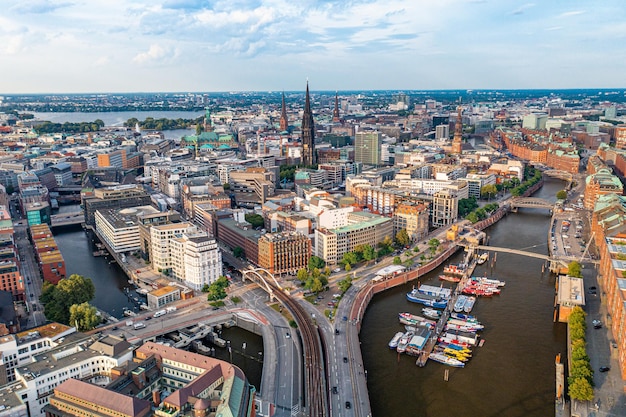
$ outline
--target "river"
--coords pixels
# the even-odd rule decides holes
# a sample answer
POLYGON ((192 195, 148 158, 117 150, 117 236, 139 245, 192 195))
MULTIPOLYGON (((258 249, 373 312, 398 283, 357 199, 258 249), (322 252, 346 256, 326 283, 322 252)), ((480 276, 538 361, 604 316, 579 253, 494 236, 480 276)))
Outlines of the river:
MULTIPOLYGON (((385 292, 374 297, 364 317, 360 338, 362 345, 364 365, 368 372, 368 386, 373 417, 394 416, 495 416, 541 416, 554 415, 555 380, 555 355, 566 350, 566 325, 553 323, 553 309, 555 276, 541 272, 542 260, 509 254, 499 253, 493 270, 486 264, 477 268, 475 275, 486 275, 507 281, 500 296, 478 300, 473 312, 486 327, 482 335, 485 345, 474 349, 474 356, 464 369, 448 368, 430 361, 424 368, 418 368, 413 357, 399 356, 387 347, 387 343, 396 332, 402 330, 396 315, 402 311, 421 314, 421 307, 406 300, 405 295, 415 282, 385 292), (444 382, 444 372, 449 369, 449 380, 444 382)), ((547 254, 547 239, 550 217, 545 210, 520 209, 518 213, 510 214, 486 231, 491 245, 520 249, 547 254)), ((558 181, 547 180, 543 188, 533 196, 554 200, 556 192, 564 185, 558 181)), ((441 267, 419 280, 434 285, 442 284, 436 277, 443 271, 441 267)), ((462 259, 463 253, 459 252, 449 261, 455 263, 462 259)))

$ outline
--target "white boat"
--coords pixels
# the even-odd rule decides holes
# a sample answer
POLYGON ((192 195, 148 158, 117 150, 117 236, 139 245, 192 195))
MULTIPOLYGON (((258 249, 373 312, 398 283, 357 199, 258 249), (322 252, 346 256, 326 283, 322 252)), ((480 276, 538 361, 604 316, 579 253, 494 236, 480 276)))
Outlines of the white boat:
POLYGON ((476 297, 470 296, 471 297, 467 297, 467 299, 464 305, 463 310, 466 313, 470 313, 475 303, 476 299, 476 297))
POLYGON ((446 355, 444 353, 438 352, 433 352, 429 354, 429 359, 449 366, 458 367, 464 367, 465 363, 459 360, 446 355))
POLYGON ((456 312, 462 312, 467 301, 468 297, 464 295, 459 295, 453 307, 453 310, 456 312))
POLYGON ((484 253, 480 255, 477 259, 477 264, 481 265, 485 263, 488 259, 489 255, 488 256, 488 252, 484 252, 484 253))
POLYGON ((404 333, 402 332, 397 332, 394 336, 390 341, 388 345, 390 349, 396 349, 400 340, 402 337, 404 333))
POLYGON ((396 349, 398 353, 404 353, 408 345, 414 334, 414 332, 410 331, 405 332, 398 342, 398 345, 396 349))
POLYGON ((439 319, 440 315, 441 317, 441 312, 438 310, 432 308, 426 307, 427 308, 422 308, 422 313, 423 311, 424 316, 433 319, 439 319))

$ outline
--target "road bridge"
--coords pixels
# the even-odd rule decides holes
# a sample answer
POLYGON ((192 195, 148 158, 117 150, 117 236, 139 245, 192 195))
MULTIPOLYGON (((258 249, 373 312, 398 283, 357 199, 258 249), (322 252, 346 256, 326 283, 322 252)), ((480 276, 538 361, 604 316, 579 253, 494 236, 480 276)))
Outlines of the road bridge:
POLYGON ((532 208, 547 209, 551 211, 554 209, 554 204, 544 199, 532 197, 514 197, 509 200, 510 208, 515 212, 518 207, 532 208))
POLYGON ((553 170, 549 170, 543 171, 543 175, 559 179, 566 181, 570 184, 573 182, 573 174, 569 172, 561 170, 551 169, 553 170))
POLYGON ((75 225, 79 224, 84 223, 84 217, 83 213, 77 213, 73 214, 61 214, 51 215, 51 227, 64 226, 75 225))

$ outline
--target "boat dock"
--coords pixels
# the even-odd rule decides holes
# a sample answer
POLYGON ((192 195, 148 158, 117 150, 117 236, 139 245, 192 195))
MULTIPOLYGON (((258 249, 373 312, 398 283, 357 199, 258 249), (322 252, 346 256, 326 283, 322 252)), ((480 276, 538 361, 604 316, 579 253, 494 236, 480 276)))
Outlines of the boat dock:
POLYGON ((444 329, 459 295, 460 295, 460 289, 464 287, 468 280, 472 275, 476 267, 477 263, 476 259, 472 259, 474 254, 473 251, 469 251, 466 256, 464 263, 468 266, 460 281, 457 285, 446 307, 443 311, 428 341, 425 345, 418 357, 416 364, 421 367, 425 366, 440 336, 444 329))

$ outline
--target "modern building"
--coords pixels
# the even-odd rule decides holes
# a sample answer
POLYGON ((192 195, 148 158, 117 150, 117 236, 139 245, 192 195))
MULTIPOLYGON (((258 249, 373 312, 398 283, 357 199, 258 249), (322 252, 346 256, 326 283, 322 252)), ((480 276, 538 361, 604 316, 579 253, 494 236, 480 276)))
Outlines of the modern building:
POLYGON ((448 226, 457 221, 458 215, 458 201, 459 199, 457 193, 449 189, 444 189, 434 194, 433 198, 432 223, 434 227, 443 227, 448 226))
POLYGON ((51 225, 51 214, 52 210, 50 205, 46 200, 41 202, 23 203, 24 212, 29 226, 44 224, 51 225))
POLYGON ((480 200, 481 194, 481 190, 483 186, 490 185, 496 185, 496 175, 492 174, 468 174, 464 179, 468 184, 468 193, 469 197, 473 197, 480 200))
POLYGON ((258 240, 258 253, 259 266, 266 269, 273 274, 277 274, 294 273, 303 268, 306 268, 311 255, 311 240, 306 236, 297 232, 283 232, 279 233, 268 233, 261 236, 258 240))
POLYGON ((449 140, 450 131, 449 129, 449 125, 447 124, 442 124, 435 127, 435 138, 437 141, 442 140, 449 140))
POLYGON ((162 287, 152 291, 147 294, 147 299, 149 309, 158 309, 168 304, 176 301, 181 299, 181 291, 177 286, 167 285, 169 286, 162 287))
POLYGON ((174 260, 172 256, 172 252, 171 241, 175 238, 181 238, 185 233, 192 234, 197 232, 197 227, 188 222, 181 222, 178 223, 158 225, 150 227, 151 245, 150 258, 153 271, 158 272, 162 272, 171 271, 174 260))
POLYGON ((378 166, 381 162, 381 154, 382 134, 377 131, 360 131, 355 134, 355 152, 354 161, 359 162, 365 165, 371 165, 378 166))
POLYGON ((258 240, 262 234, 261 232, 256 230, 248 223, 241 219, 223 218, 217 220, 218 242, 227 246, 233 251, 237 248, 243 249, 243 256, 250 262, 258 266, 259 259, 258 240))
POLYGON ((222 255, 215 239, 209 237, 206 232, 197 232, 195 233, 183 233, 181 237, 175 237, 170 240, 171 264, 172 277, 182 282, 187 286, 197 291, 201 290, 204 285, 209 285, 217 280, 222 274, 222 255))
POLYGON ((95 225, 98 236, 102 238, 113 252, 118 253, 133 252, 141 249, 140 224, 138 216, 143 214, 152 215, 160 212, 151 206, 136 207, 121 209, 109 209, 97 210, 95 216, 95 225))
POLYGON ((133 184, 94 189, 93 196, 83 198, 82 204, 84 209, 85 222, 86 226, 95 227, 95 212, 98 210, 113 208, 125 208, 150 205, 151 199, 142 186, 133 184))

